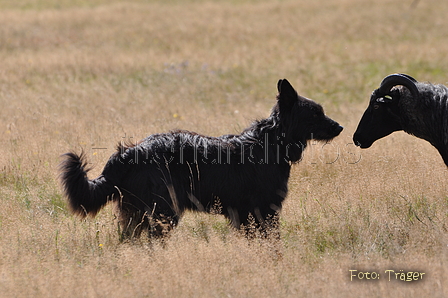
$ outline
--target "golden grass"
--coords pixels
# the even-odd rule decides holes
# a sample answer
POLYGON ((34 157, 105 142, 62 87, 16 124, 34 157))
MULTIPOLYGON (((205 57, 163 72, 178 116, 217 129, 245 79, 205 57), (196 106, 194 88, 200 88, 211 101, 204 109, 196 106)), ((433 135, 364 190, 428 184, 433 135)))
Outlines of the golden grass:
POLYGON ((400 132, 379 141, 370 149, 362 151, 351 144, 351 137, 372 91, 386 74, 397 72, 408 73, 421 80, 447 84, 448 64, 446 34, 448 1, 418 1, 416 8, 402 1, 380 0, 369 3, 351 0, 335 1, 174 1, 165 3, 157 1, 62 1, 40 0, 36 1, 0 1, 0 140, 2 147, 0 158, 0 292, 2 297, 294 297, 340 297, 369 295, 373 297, 446 296, 447 265, 448 173, 437 151, 425 142, 400 132), (240 132, 252 119, 266 117, 275 100, 277 79, 287 77, 300 93, 323 104, 327 114, 346 128, 329 147, 313 142, 307 149, 304 160, 294 168, 290 182, 290 192, 281 216, 281 242, 248 241, 229 228, 222 217, 188 213, 165 245, 141 240, 124 244, 119 242, 116 220, 110 205, 94 219, 82 221, 69 215, 57 181, 59 155, 70 150, 86 150, 93 167, 92 176, 99 174, 117 142, 125 138, 140 139, 152 133, 181 128, 211 135, 240 132), (424 280, 416 282, 387 281, 384 271, 388 269, 425 272, 424 280), (350 281, 350 269, 379 272, 382 277, 376 281, 350 281))

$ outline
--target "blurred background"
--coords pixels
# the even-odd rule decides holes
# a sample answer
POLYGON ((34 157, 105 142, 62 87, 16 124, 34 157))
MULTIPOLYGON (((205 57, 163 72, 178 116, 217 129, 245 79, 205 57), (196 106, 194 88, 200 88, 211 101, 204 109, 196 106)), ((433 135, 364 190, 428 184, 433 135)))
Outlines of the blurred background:
POLYGON ((0 156, 0 291, 4 297, 56 297, 69 295, 79 297, 129 296, 236 297, 342 297, 369 292, 375 297, 446 296, 447 230, 448 208, 447 169, 438 153, 430 144, 401 132, 397 132, 375 143, 369 150, 354 147, 351 139, 372 92, 387 74, 406 73, 421 81, 448 85, 448 2, 440 0, 376 1, 338 0, 292 1, 288 0, 180 1, 110 1, 0 0, 0 143, 3 150, 0 156), (115 212, 111 205, 93 219, 81 220, 70 215, 59 185, 57 167, 62 153, 86 151, 92 168, 91 179, 99 174, 118 142, 125 140, 137 141, 151 134, 179 128, 214 136, 240 132, 254 120, 267 117, 276 100, 276 83, 286 77, 300 94, 321 103, 328 115, 346 128, 329 146, 312 142, 302 162, 294 166, 289 185, 290 191, 282 213, 282 240, 274 245, 261 241, 249 242, 227 226, 226 221, 219 216, 188 213, 165 245, 141 239, 131 243, 120 243, 115 212), (411 285, 397 281, 386 282, 382 274, 389 269, 425 272, 424 279, 411 285), (381 273, 381 280, 351 282, 349 268, 381 273))

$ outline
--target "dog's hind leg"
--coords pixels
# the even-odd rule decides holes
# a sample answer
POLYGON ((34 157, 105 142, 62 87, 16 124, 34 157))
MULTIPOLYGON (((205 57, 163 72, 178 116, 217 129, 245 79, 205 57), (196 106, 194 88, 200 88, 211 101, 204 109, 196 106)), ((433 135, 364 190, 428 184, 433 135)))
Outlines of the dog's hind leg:
POLYGON ((147 230, 149 226, 148 214, 146 212, 130 206, 120 208, 120 217, 119 225, 121 229, 121 240, 140 237, 142 231, 147 230))
POLYGON ((149 216, 149 238, 162 238, 166 237, 173 228, 177 225, 179 220, 179 216, 173 213, 171 214, 166 214, 166 211, 165 214, 161 214, 149 216))

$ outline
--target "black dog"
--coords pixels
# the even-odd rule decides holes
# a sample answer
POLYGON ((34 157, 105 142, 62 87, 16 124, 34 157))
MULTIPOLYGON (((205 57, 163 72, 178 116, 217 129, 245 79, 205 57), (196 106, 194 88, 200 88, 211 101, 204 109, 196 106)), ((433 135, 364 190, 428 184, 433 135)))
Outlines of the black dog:
POLYGON ((186 131, 175 131, 168 133, 151 135, 137 144, 127 145, 119 144, 117 152, 111 156, 100 176, 93 180, 88 179, 84 154, 66 153, 60 167, 63 187, 73 212, 82 216, 94 215, 109 201, 116 202, 120 213, 120 223, 125 237, 139 236, 144 229, 152 236, 162 236, 176 225, 185 210, 214 211, 225 215, 236 228, 254 226, 264 233, 271 229, 276 230, 278 215, 288 191, 287 184, 292 163, 300 161, 308 140, 329 141, 340 134, 343 128, 325 115, 321 106, 313 101, 300 96, 286 79, 279 81, 277 102, 268 118, 255 122, 239 135, 226 135, 218 137, 209 137, 186 131))

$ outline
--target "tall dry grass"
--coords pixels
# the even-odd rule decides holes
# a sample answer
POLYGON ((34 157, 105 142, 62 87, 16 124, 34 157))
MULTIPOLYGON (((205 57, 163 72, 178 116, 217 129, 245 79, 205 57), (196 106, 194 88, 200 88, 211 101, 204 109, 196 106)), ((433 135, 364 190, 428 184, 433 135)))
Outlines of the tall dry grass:
POLYGON ((323 297, 370 296, 374 297, 447 296, 447 227, 448 207, 447 170, 435 149, 425 142, 402 133, 394 133, 364 152, 354 147, 351 138, 371 92, 385 75, 395 72, 407 72, 420 80, 448 84, 447 1, 353 1, 171 1, 38 1, 0 1, 0 139, 2 150, 0 157, 0 297, 154 297, 323 297), (277 79, 287 77, 300 93, 323 104, 327 114, 346 128, 330 146, 311 142, 302 162, 294 168, 290 182, 290 191, 281 216, 281 242, 275 243, 260 240, 248 241, 229 228, 222 217, 188 213, 164 245, 141 240, 120 244, 114 211, 109 205, 96 218, 82 221, 69 215, 57 181, 59 155, 70 150, 86 150, 93 167, 92 177, 98 174, 120 140, 130 138, 138 140, 152 133, 181 128, 211 135, 240 132, 252 119, 266 117, 275 101, 277 79), (425 272, 424 279, 416 282, 387 281, 384 270, 425 272), (350 269, 379 272, 380 280, 350 281, 350 269))

